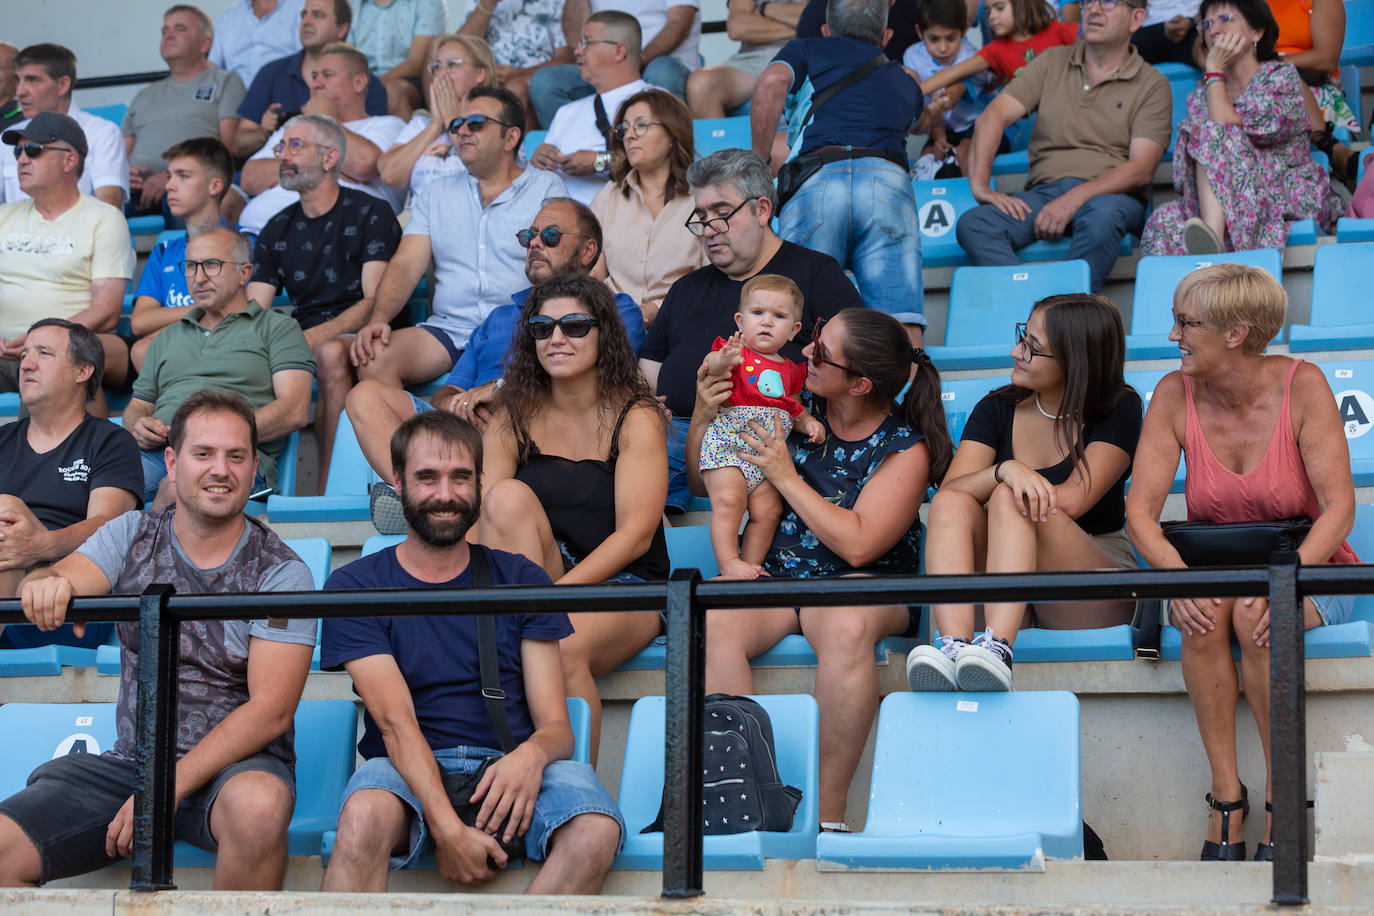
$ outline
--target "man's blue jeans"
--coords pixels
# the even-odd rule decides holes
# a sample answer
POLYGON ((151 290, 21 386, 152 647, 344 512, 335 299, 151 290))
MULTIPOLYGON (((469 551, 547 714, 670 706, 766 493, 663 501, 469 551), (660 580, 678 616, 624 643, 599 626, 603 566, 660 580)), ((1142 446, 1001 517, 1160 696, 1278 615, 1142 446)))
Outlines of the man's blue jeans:
MULTIPOLYGON (((566 103, 592 94, 593 88, 581 79, 577 65, 560 65, 540 68, 531 77, 529 88, 531 101, 540 124, 547 129, 558 109, 566 103)), ((653 60, 645 67, 642 77, 645 81, 668 91, 685 101, 685 87, 689 70, 674 57, 664 56, 653 60)), ((610 110, 607 118, 614 118, 616 113, 610 110)))
MULTIPOLYGON (((1013 265, 1021 262, 1015 251, 1036 241, 1034 224, 1036 215, 1048 203, 1084 181, 1077 178, 1067 178, 1038 185, 1013 195, 1030 205, 1031 213, 1025 220, 1016 220, 987 203, 966 212, 959 219, 956 228, 958 242, 974 265, 1013 265)), ((1067 258, 1085 260, 1090 266, 1092 293, 1100 290, 1118 256, 1121 239, 1128 233, 1143 233, 1146 207, 1141 200, 1129 194, 1095 195, 1077 211, 1065 233, 1072 238, 1067 258)))
POLYGON ((807 181, 780 212, 780 235, 788 241, 831 255, 854 274, 859 292, 869 306, 887 312, 905 324, 927 325, 923 310, 923 287, 916 203, 910 179, 905 169, 878 156, 827 163, 807 181))

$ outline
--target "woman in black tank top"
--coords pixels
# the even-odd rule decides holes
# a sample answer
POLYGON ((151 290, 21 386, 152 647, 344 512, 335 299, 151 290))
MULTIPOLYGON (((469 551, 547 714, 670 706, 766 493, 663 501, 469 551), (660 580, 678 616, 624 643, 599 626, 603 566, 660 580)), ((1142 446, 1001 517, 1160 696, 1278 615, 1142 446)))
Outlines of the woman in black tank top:
MULTIPOLYGON (((539 563, 556 584, 666 579, 668 560, 662 525, 668 478, 664 423, 650 388, 639 370, 613 298, 604 284, 585 276, 559 276, 536 287, 523 308, 493 417, 485 432, 482 513, 478 537, 483 544, 522 554, 539 563)), ((591 752, 595 762, 599 738, 600 704, 594 680, 639 651, 660 633, 660 616, 653 612, 571 614, 575 633, 560 642, 567 694, 584 698, 592 709, 591 752)))

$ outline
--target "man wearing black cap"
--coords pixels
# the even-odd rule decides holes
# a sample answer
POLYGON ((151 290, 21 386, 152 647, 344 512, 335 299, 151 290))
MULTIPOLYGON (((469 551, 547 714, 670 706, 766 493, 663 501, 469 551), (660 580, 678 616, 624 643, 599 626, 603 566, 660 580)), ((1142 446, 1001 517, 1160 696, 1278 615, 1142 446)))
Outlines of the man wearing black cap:
MULTIPOLYGON (((18 164, 18 185, 28 198, 0 205, 0 391, 18 391, 18 362, 28 328, 41 318, 61 317, 99 332, 114 331, 126 287, 134 271, 135 259, 127 225, 121 211, 77 189, 88 150, 85 134, 73 118, 54 112, 41 112, 23 127, 7 130, 0 137, 18 164)), ((118 385, 127 370, 128 348, 112 333, 99 334, 106 353, 106 379, 118 385)))

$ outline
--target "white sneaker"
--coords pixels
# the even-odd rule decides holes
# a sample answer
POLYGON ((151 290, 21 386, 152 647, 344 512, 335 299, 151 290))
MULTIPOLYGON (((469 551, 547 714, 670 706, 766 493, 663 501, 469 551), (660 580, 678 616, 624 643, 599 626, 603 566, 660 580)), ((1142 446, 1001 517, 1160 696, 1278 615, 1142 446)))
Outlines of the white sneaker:
POLYGON ((1012 648, 1006 641, 994 635, 990 628, 975 637, 974 641, 959 652, 955 667, 955 677, 959 689, 965 691, 989 692, 1013 690, 1011 670, 1012 660, 1012 648))
POLYGON ((961 649, 969 645, 968 641, 948 636, 941 636, 942 646, 926 645, 916 646, 909 654, 906 664, 907 679, 910 690, 914 692, 944 692, 957 690, 955 658, 961 649))

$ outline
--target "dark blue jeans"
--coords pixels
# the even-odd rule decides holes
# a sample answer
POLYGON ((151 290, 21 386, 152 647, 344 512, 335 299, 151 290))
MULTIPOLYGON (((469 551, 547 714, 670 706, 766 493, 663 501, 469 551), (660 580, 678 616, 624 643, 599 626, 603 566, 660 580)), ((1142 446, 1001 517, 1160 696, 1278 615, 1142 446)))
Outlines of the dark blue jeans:
MULTIPOLYGON (((1037 240, 1033 221, 1042 207, 1084 181, 1074 177, 1038 185, 1013 195, 1030 205, 1030 215, 1024 220, 1013 219, 988 203, 963 213, 956 226, 957 239, 973 265, 1013 265, 1021 262, 1015 252, 1037 240)), ((1072 238, 1067 258, 1085 260, 1090 266, 1092 292, 1100 291, 1118 255, 1121 239, 1128 233, 1140 234, 1144 229, 1145 205, 1141 200, 1127 193, 1094 196, 1077 211, 1065 233, 1072 238)))

